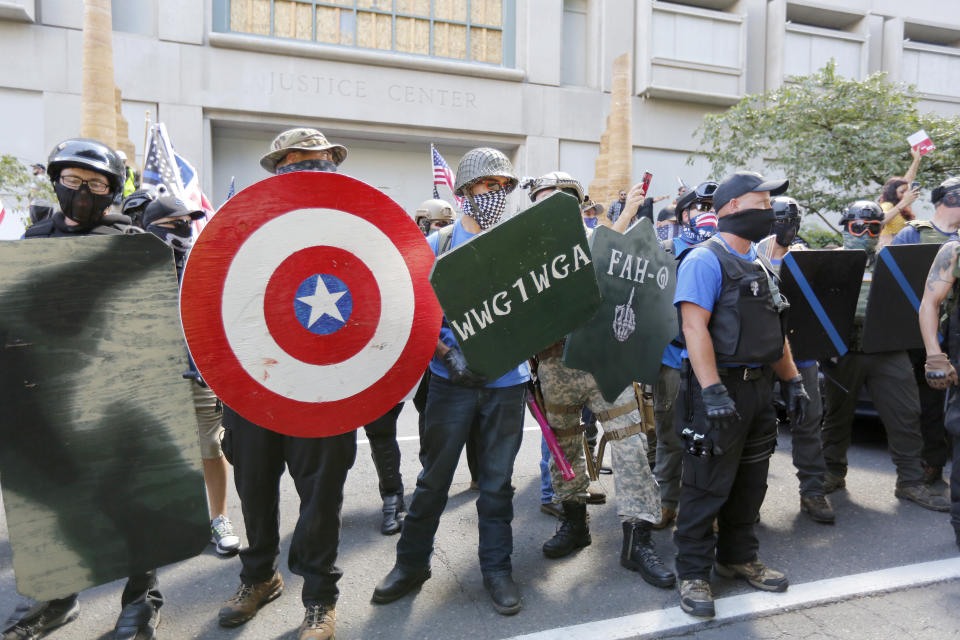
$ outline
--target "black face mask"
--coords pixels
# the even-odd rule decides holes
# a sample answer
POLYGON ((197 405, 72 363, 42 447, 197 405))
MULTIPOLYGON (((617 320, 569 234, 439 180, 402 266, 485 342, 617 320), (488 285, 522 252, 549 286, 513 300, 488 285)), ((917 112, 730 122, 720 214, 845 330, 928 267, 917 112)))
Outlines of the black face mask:
POLYGON ((317 159, 309 159, 293 163, 277 168, 277 175, 301 171, 337 172, 337 164, 329 160, 317 159))
POLYGON ((57 181, 54 185, 54 189, 64 216, 78 223, 81 227, 90 228, 96 226, 103 216, 105 211, 112 203, 114 199, 114 194, 97 195, 90 192, 86 184, 82 184, 79 189, 70 189, 57 181))
POLYGON ((192 233, 190 222, 185 220, 179 220, 171 223, 174 226, 170 227, 155 225, 148 225, 145 230, 153 234, 158 237, 174 249, 175 253, 186 253, 192 245, 192 233))
POLYGON ((772 208, 766 209, 751 209, 725 216, 720 218, 717 228, 718 232, 726 232, 753 242, 758 242, 770 234, 775 219, 775 215, 772 208))
POLYGON ((776 241, 780 246, 787 247, 791 245, 797 236, 798 226, 791 223, 776 223, 773 229, 776 237, 776 241))

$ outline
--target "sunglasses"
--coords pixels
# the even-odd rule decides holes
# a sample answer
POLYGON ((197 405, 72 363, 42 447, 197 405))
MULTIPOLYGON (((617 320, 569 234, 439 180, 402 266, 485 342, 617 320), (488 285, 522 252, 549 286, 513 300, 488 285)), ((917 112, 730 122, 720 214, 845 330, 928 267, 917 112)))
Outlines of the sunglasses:
POLYGON ((498 192, 502 190, 508 193, 512 192, 514 184, 510 182, 503 183, 493 180, 487 181, 481 181, 482 184, 484 184, 489 192, 498 192))
POLYGON ((852 235, 860 237, 866 233, 873 237, 879 236, 882 226, 880 222, 867 222, 853 221, 848 224, 848 232, 852 235))
POLYGON ((960 189, 953 189, 945 194, 939 204, 943 203, 942 204, 947 207, 960 207, 960 189))
POLYGON ((451 224, 451 221, 441 220, 439 221, 430 221, 430 227, 434 229, 442 228, 451 224))
POLYGON ((707 202, 698 202, 690 206, 690 208, 694 209, 700 212, 707 212, 712 210, 713 206, 712 201, 707 202))

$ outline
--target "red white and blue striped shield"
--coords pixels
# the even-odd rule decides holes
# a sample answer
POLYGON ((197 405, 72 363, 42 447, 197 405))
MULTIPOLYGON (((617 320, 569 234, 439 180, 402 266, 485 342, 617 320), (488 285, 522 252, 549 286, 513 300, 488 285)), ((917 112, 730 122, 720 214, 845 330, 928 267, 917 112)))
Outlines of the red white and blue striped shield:
POLYGON ((255 424, 289 435, 315 437, 348 432, 381 416, 413 390, 435 350, 442 314, 427 277, 435 258, 419 229, 401 207, 383 193, 353 178, 333 173, 297 172, 268 178, 236 194, 213 217, 195 243, 185 268, 181 291, 181 317, 189 349, 202 376, 224 403, 255 424))

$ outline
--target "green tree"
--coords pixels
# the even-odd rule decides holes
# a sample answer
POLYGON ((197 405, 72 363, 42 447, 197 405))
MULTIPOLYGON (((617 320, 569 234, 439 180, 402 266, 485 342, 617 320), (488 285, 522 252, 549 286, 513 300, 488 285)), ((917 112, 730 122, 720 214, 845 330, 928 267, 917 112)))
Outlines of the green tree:
POLYGON ((812 75, 790 77, 781 89, 746 97, 725 112, 707 115, 696 133, 712 167, 712 177, 719 178, 737 169, 763 169, 790 178, 790 194, 810 213, 840 212, 855 199, 876 200, 886 179, 904 173, 912 162, 907 137, 922 128, 929 134, 937 149, 922 159, 917 178, 928 190, 960 170, 960 118, 918 113, 916 88, 888 82, 883 73, 875 73, 860 81, 838 76, 833 60, 812 75))
POLYGON ((13 155, 0 155, 0 193, 4 196, 11 196, 18 208, 25 209, 31 200, 39 199, 56 202, 55 194, 46 175, 38 177, 32 175, 31 169, 22 163, 13 155))

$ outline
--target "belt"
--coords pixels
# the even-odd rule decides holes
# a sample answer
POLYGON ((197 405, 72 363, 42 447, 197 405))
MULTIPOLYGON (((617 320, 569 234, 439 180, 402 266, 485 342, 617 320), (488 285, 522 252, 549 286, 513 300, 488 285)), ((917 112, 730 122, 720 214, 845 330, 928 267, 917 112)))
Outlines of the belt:
POLYGON ((735 378, 744 381, 750 381, 760 379, 766 375, 766 367, 747 367, 743 366, 731 367, 726 367, 718 366, 718 373, 720 377, 735 378))

